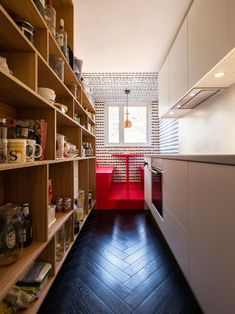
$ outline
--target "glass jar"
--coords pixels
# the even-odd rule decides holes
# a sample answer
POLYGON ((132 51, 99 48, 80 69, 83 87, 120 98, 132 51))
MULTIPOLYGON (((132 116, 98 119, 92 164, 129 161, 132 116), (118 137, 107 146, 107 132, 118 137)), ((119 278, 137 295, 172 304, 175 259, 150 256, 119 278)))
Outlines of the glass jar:
POLYGON ((63 257, 65 253, 65 238, 64 225, 57 231, 56 236, 56 262, 60 261, 63 257))
POLYGON ((50 67, 52 68, 57 75, 62 81, 63 83, 64 81, 64 61, 63 59, 58 57, 54 55, 50 55, 49 60, 50 67))
POLYGON ((22 254, 23 248, 23 219, 20 211, 20 207, 14 204, 6 204, 0 207, 0 266, 4 266, 9 265, 15 262, 19 259, 22 254))

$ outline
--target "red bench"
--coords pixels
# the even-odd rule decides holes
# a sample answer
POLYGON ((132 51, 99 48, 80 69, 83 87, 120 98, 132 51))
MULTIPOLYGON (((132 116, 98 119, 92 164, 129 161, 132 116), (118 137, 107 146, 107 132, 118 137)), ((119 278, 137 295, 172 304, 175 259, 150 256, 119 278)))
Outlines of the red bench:
POLYGON ((96 194, 97 204, 96 208, 99 209, 99 206, 101 210, 102 209, 99 205, 100 203, 100 206, 103 202, 104 201, 109 199, 109 194, 111 187, 113 179, 113 174, 115 167, 113 166, 97 166, 96 169, 96 194))

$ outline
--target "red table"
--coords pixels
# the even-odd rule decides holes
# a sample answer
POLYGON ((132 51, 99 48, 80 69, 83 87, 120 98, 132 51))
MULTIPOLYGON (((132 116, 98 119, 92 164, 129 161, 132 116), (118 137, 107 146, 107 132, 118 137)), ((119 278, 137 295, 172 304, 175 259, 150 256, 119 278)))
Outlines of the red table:
POLYGON ((126 181, 128 185, 129 183, 129 161, 130 157, 142 157, 145 155, 143 154, 136 154, 132 153, 134 154, 130 153, 132 154, 125 153, 121 154, 122 153, 118 154, 112 154, 113 157, 125 157, 126 163, 126 181))

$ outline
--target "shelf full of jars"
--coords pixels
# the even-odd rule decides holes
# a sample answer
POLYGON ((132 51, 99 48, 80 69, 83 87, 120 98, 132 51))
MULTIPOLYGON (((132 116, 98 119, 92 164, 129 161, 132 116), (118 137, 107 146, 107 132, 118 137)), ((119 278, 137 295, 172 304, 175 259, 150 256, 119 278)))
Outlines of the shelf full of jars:
POLYGON ((87 218, 95 204, 95 178, 94 173, 95 159, 85 159, 81 160, 73 160, 30 167, 0 171, 0 193, 1 197, 0 216, 0 294, 1 306, 6 306, 17 310, 21 308, 38 309, 43 299, 42 295, 46 293, 64 261, 87 218), (46 273, 39 278, 35 278, 30 276, 38 267, 42 267, 42 273, 47 269, 46 273), (15 293, 28 302, 22 304, 21 299, 11 298, 15 293))
MULTIPOLYGON (((73 14, 73 8, 70 1, 54 1, 56 10, 52 6, 52 1, 49 1, 43 14, 38 3, 42 1, 25 0, 25 6, 20 7, 14 0, 7 1, 3 0, 0 6, 0 21, 5 27, 1 28, 0 33, 3 40, 0 46, 0 83, 5 86, 0 91, 0 102, 4 104, 1 111, 1 118, 12 118, 8 121, 10 129, 18 127, 29 129, 39 123, 43 135, 40 143, 43 156, 46 142, 43 138, 45 134, 50 138, 51 152, 45 159, 87 157, 83 152, 84 143, 90 147, 89 158, 92 150, 95 156, 95 110, 91 98, 87 96, 78 78, 81 78, 81 72, 73 70, 73 66, 75 58, 72 53, 73 44, 70 38, 72 34, 71 21, 73 14), (56 130, 55 140, 51 132, 54 126, 56 130), (50 16, 51 12, 55 12, 59 19, 55 19, 55 14, 50 16), (65 15, 65 19, 59 18, 61 14, 65 15), (64 27, 67 22, 68 34, 64 27), (60 6, 67 3, 69 6, 60 6), (52 151, 54 145, 56 152, 52 151), (20 22, 18 16, 22 16, 20 22), (59 26, 56 27, 56 20, 59 26), (51 124, 49 120, 54 120, 51 124)), ((9 140, 30 136, 23 133, 19 134, 15 132, 9 140)))
POLYGON ((85 91, 80 81, 81 73, 73 70, 73 4, 71 0, 60 0, 48 1, 46 6, 43 0, 25 0, 22 6, 16 0, 0 0, 0 34, 1 38, 0 49, 0 310, 18 309, 22 307, 30 313, 36 313, 66 257, 72 245, 95 203, 95 111, 89 95, 85 91), (24 295, 25 304, 11 304, 12 295, 24 295), (56 32, 50 27, 52 5, 56 13, 56 32), (40 274, 40 278, 32 277, 36 269, 40 274), (66 37, 67 32, 67 49, 61 39, 66 37))

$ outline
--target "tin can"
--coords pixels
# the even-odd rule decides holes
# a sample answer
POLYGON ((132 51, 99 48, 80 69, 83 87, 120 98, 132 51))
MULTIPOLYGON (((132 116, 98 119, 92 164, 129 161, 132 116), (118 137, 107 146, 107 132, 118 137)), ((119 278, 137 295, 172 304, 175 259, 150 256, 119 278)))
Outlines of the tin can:
POLYGON ((71 209, 71 205, 72 201, 70 197, 64 197, 63 200, 63 211, 65 212, 69 212, 71 209))
POLYGON ((62 212, 63 206, 63 198, 62 197, 58 197, 56 200, 56 211, 58 212, 62 212))

